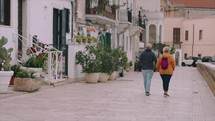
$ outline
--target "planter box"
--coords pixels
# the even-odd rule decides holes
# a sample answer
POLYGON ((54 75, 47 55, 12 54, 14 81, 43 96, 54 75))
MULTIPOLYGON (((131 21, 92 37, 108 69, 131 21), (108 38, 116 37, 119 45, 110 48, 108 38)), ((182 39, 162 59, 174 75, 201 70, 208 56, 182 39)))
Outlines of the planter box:
POLYGON ((41 78, 33 78, 35 79, 29 78, 15 78, 14 81, 14 91, 18 91, 31 92, 35 91, 39 89, 40 89, 42 82, 41 83, 41 78))

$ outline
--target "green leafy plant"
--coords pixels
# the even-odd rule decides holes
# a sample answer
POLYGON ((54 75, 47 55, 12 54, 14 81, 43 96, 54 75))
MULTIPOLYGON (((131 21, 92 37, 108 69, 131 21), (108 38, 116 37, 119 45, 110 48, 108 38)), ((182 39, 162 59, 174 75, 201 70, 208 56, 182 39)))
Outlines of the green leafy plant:
POLYGON ((107 48, 102 45, 98 45, 100 46, 97 46, 99 54, 98 52, 98 58, 100 62, 100 72, 105 73, 109 74, 107 75, 112 75, 110 74, 114 71, 113 68, 113 56, 111 54, 111 48, 107 48))
POLYGON ((15 64, 11 66, 11 70, 14 72, 13 76, 16 76, 19 71, 21 71, 21 66, 16 64, 15 64))
POLYGON ((100 67, 99 65, 100 63, 97 57, 98 53, 98 51, 96 47, 96 46, 95 46, 90 45, 86 46, 84 51, 79 51, 77 52, 75 58, 76 56, 76 64, 80 64, 82 67, 82 72, 89 73, 96 73, 100 72, 100 67))
POLYGON ((82 37, 79 35, 77 35, 75 36, 76 42, 81 43, 82 41, 82 37))
MULTIPOLYGON (((161 43, 154 43, 153 45, 153 49, 155 50, 159 50, 157 51, 161 54, 163 54, 163 48, 167 46, 169 46, 169 45, 161 43)), ((173 47, 171 47, 170 54, 174 54, 175 52, 175 48, 173 47)))
POLYGON ((97 38, 96 37, 92 37, 93 42, 97 42, 97 38))
POLYGON ((85 36, 81 36, 82 38, 82 42, 85 43, 86 43, 88 38, 85 36))
POLYGON ((111 8, 115 9, 119 9, 120 7, 120 5, 113 4, 112 6, 111 4, 111 8))
POLYGON ((87 41, 88 43, 95 42, 96 42, 96 38, 94 37, 88 37, 87 41))
POLYGON ((103 3, 109 5, 110 1, 111 0, 103 0, 103 3))
POLYGON ((22 69, 18 72, 17 71, 16 77, 23 78, 35 78, 34 74, 36 73, 33 71, 22 69))
POLYGON ((10 69, 10 63, 12 59, 11 56, 11 54, 13 50, 13 48, 6 49, 4 46, 5 45, 8 43, 8 39, 3 36, 0 40, 0 72, 1 70, 5 71, 9 71, 10 69))
POLYGON ((44 68, 45 64, 46 58, 42 56, 38 56, 34 55, 33 56, 29 58, 26 62, 23 62, 23 66, 27 67, 38 68, 44 68))

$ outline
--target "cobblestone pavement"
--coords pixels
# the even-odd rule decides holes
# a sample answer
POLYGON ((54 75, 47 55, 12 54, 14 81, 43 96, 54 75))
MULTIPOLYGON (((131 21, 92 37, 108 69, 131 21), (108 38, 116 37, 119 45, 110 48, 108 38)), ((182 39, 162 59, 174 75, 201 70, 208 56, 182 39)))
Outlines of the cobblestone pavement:
POLYGON ((143 85, 142 74, 137 72, 130 71, 123 77, 116 80, 105 83, 92 84, 88 84, 84 82, 78 82, 55 87, 53 88, 43 88, 36 92, 32 93, 21 93, 11 96, 5 96, 5 94, 0 94, 2 98, 0 98, 0 121, 215 121, 215 100, 206 83, 195 68, 191 67, 177 67, 170 83, 170 87, 169 91, 170 97, 164 97, 163 95, 161 79, 158 73, 156 72, 153 77, 151 87, 151 96, 145 96, 143 85))

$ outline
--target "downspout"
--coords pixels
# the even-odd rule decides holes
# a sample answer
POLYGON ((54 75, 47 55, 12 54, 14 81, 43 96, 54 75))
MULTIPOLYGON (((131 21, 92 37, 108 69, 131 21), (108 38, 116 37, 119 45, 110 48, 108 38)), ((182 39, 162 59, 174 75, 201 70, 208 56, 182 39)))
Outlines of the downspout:
POLYGON ((192 55, 193 57, 194 45, 194 23, 193 26, 193 35, 192 48, 192 55))

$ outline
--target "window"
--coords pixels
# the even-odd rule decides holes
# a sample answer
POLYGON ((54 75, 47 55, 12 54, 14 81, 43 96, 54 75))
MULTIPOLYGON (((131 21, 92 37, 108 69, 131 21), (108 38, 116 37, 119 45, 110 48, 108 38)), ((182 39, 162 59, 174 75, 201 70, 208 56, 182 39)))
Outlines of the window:
POLYGON ((188 31, 185 31, 185 40, 189 41, 188 40, 188 35, 189 35, 188 31))
POLYGON ((199 30, 199 40, 202 40, 203 38, 203 30, 199 30))
POLYGON ((0 25, 10 25, 10 0, 0 0, 0 25))
POLYGON ((200 53, 199 55, 198 53, 198 57, 200 60, 202 55, 200 53))
POLYGON ((66 13, 66 33, 69 33, 70 31, 70 10, 65 8, 64 10, 66 13))
POLYGON ((187 59, 187 53, 184 54, 184 59, 187 59))
POLYGON ((179 44, 180 42, 180 28, 173 28, 173 43, 175 44, 179 44))

